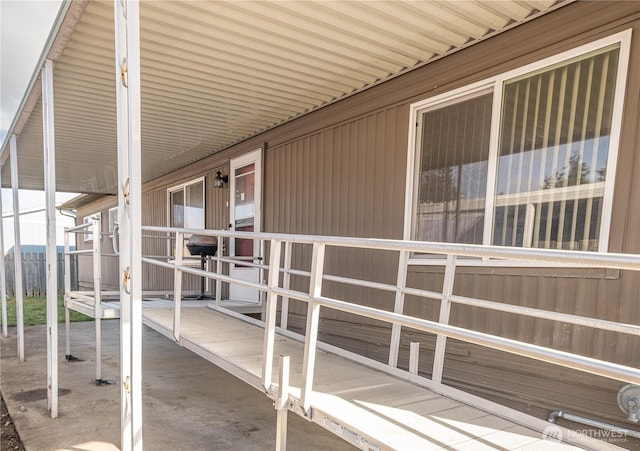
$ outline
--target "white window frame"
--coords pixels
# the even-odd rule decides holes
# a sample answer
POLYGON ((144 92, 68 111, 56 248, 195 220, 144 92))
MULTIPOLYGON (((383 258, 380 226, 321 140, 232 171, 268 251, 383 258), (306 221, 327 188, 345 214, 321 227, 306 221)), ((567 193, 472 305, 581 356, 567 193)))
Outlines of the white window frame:
MULTIPOLYGON (((83 224, 90 224, 95 219, 101 220, 101 216, 102 216, 101 212, 99 212, 84 217, 83 220, 83 224)), ((91 226, 86 228, 83 235, 84 240, 85 244, 87 242, 92 242, 93 240, 93 227, 91 226)))
MULTIPOLYGON (((202 187, 203 209, 206 209, 206 189, 205 176, 202 176, 195 179, 192 179, 186 182, 171 187, 167 189, 167 226, 170 227, 171 221, 171 211, 170 206, 171 198, 171 194, 177 191, 184 190, 189 186, 202 182, 202 187)), ((201 227, 204 228, 205 224, 201 227)))
MULTIPOLYGON (((498 159, 498 141, 503 89, 504 83, 519 77, 526 76, 549 67, 613 45, 619 45, 619 56, 612 114, 612 122, 607 163, 607 173, 610 174, 605 181, 601 223, 598 252, 606 253, 608 249, 616 171, 629 60, 632 30, 623 31, 484 80, 411 104, 410 109, 407 160, 404 230, 403 236, 405 240, 413 240, 415 213, 418 193, 419 145, 418 141, 420 124, 420 115, 425 111, 442 107, 488 91, 493 90, 493 96, 485 208, 485 221, 483 235, 483 245, 490 245, 493 227, 496 183, 498 159)), ((515 262, 507 262, 498 260, 460 259, 458 264, 469 266, 510 266, 549 266, 549 263, 515 262)), ((442 259, 428 256, 412 256, 409 261, 409 265, 442 265, 442 259)), ((556 266, 573 266, 559 264, 556 266)))
MULTIPOLYGON (((167 227, 171 227, 171 216, 172 212, 171 205, 171 194, 178 191, 183 190, 186 194, 186 187, 202 182, 203 212, 204 210, 202 229, 206 227, 206 176, 202 176, 168 188, 166 197, 167 203, 167 227)), ((167 255, 173 255, 174 247, 173 242, 168 242, 168 250, 167 255)), ((189 258, 189 254, 185 253, 185 258, 189 258)), ((186 195, 185 200, 186 202, 186 195)))

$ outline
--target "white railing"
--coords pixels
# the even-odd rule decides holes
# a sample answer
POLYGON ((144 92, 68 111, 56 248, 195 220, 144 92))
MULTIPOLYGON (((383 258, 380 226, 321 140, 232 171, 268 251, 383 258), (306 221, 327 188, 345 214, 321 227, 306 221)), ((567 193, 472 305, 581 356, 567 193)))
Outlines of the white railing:
POLYGON ((101 317, 101 301, 103 293, 101 289, 101 266, 102 262, 101 245, 101 222, 99 218, 94 218, 89 222, 70 228, 65 228, 65 242, 64 246, 65 264, 65 284, 64 291, 65 301, 74 299, 91 302, 93 305, 93 313, 95 317, 101 317), (93 268, 93 290, 81 290, 73 291, 71 288, 71 259, 75 256, 87 256, 91 257, 93 268), (92 247, 85 249, 70 250, 69 239, 71 234, 76 234, 76 236, 81 236, 90 231, 92 239, 92 247))
MULTIPOLYGON (((640 377, 639 369, 516 340, 449 325, 449 312, 452 304, 466 305, 599 329, 640 336, 640 325, 615 322, 454 295, 453 290, 457 257, 464 257, 572 264, 578 266, 640 271, 640 256, 628 254, 601 254, 572 251, 544 250, 375 239, 185 229, 146 226, 145 231, 166 233, 170 240, 175 235, 175 259, 169 262, 161 258, 143 257, 143 262, 175 270, 175 300, 173 332, 176 341, 180 340, 181 279, 184 272, 216 280, 216 301, 220 301, 221 283, 236 284, 266 293, 264 350, 263 354, 262 385, 267 392, 271 392, 277 305, 278 296, 282 299, 280 328, 286 329, 288 300, 293 299, 307 303, 302 389, 300 403, 304 410, 308 412, 313 386, 313 373, 317 343, 320 308, 328 308, 392 324, 389 366, 395 368, 397 363, 401 327, 437 334, 432 380, 441 384, 447 337, 547 362, 628 383, 636 383, 640 377), (214 258, 217 262, 215 273, 183 265, 183 237, 189 234, 216 236, 221 250, 224 239, 246 238, 269 243, 269 265, 253 264, 267 272, 267 283, 243 281, 223 274, 222 263, 247 263, 219 253, 214 258), (399 257, 397 283, 393 285, 378 282, 324 274, 324 256, 327 247, 368 249, 397 252, 399 257), (323 281, 332 281, 382 290, 395 293, 394 312, 387 311, 322 296, 323 281), (405 286, 409 256, 413 253, 442 255, 445 268, 443 289, 440 293, 405 286), (402 314, 406 294, 440 301, 440 314, 437 322, 402 314), (304 244, 313 246, 310 271, 292 269, 292 245, 304 244), (294 290, 289 287, 291 275, 310 277, 308 293, 294 290), (285 248, 282 262, 282 244, 285 248), (284 274, 280 286, 280 273, 284 274)), ((412 345, 410 368, 415 372, 417 368, 417 346, 412 345)))
MULTIPOLYGON (((67 302, 79 301, 88 302, 93 309, 92 315, 95 321, 96 347, 96 382, 102 381, 101 364, 101 331, 102 307, 102 295, 103 297, 101 270, 102 259, 101 250, 101 220, 93 217, 91 221, 72 228, 65 228, 65 242, 64 246, 65 266, 65 280, 64 296, 65 306, 65 354, 68 359, 72 359, 70 337, 70 310, 67 302), (75 256, 90 256, 93 264, 93 291, 71 291, 71 259, 75 256), (84 234, 89 230, 91 231, 92 243, 91 248, 71 251, 69 245, 70 234, 76 234, 76 243, 78 236, 84 234)), ((75 268, 81 268, 78 263, 75 268)))
MULTIPOLYGON (((116 290, 108 291, 102 290, 102 257, 108 257, 113 258, 118 256, 117 251, 113 253, 102 253, 102 237, 113 237, 112 233, 101 233, 101 219, 97 217, 86 223, 64 230, 64 245, 65 267, 64 290, 65 300, 74 301, 74 300, 86 302, 92 306, 91 315, 97 318, 102 318, 102 301, 106 299, 117 299, 120 293, 116 290), (93 285, 93 290, 72 290, 71 281, 71 260, 82 256, 91 258, 92 264, 92 270, 90 278, 93 285), (76 235, 76 244, 78 240, 78 236, 82 237, 89 232, 91 236, 91 246, 84 249, 78 249, 77 244, 75 250, 70 250, 70 238, 72 234, 76 235)), ((117 248, 114 240, 114 250, 117 248)))

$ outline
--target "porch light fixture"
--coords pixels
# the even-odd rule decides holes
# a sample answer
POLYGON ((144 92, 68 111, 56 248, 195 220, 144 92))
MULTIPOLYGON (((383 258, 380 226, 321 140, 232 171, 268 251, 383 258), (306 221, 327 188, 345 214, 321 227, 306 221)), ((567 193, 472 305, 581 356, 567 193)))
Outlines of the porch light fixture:
POLYGON ((224 175, 224 177, 221 173, 221 171, 217 171, 216 176, 214 180, 214 187, 219 188, 223 188, 226 183, 228 183, 229 179, 228 175, 224 175))

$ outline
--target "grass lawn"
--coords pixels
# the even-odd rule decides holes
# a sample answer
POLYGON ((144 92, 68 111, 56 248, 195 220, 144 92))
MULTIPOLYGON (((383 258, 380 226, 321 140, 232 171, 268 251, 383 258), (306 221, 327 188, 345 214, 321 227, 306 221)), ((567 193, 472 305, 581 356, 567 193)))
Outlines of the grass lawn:
MULTIPOLYGON (((24 325, 37 325, 46 324, 46 299, 42 297, 25 297, 23 301, 24 321, 24 325)), ((15 298, 7 298, 7 322, 9 326, 16 326, 16 302, 15 298)), ((81 321, 90 321, 93 319, 74 311, 70 311, 70 318, 72 322, 81 321)), ((64 322, 64 302, 62 298, 58 298, 58 323, 64 322)))

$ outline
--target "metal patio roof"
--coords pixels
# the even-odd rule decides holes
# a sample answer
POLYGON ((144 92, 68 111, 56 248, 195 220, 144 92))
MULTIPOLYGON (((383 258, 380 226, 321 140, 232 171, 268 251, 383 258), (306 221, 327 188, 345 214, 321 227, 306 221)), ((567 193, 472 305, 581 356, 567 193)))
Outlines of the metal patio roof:
MULTIPOLYGON (((421 66, 442 56, 568 3, 551 0, 449 1, 337 1, 145 1, 141 3, 142 123, 143 181, 148 181, 221 150, 252 135, 421 66)), ((113 10, 112 1, 76 0, 66 5, 43 57, 55 61, 54 80, 57 191, 89 193, 114 193, 117 174, 113 10)), ((37 73, 9 132, 18 135, 19 188, 43 189, 42 113, 37 73)), ((10 180, 9 164, 4 164, 2 179, 6 187, 10 180)), ((8 160, 8 138, 3 144, 2 161, 8 160)))

